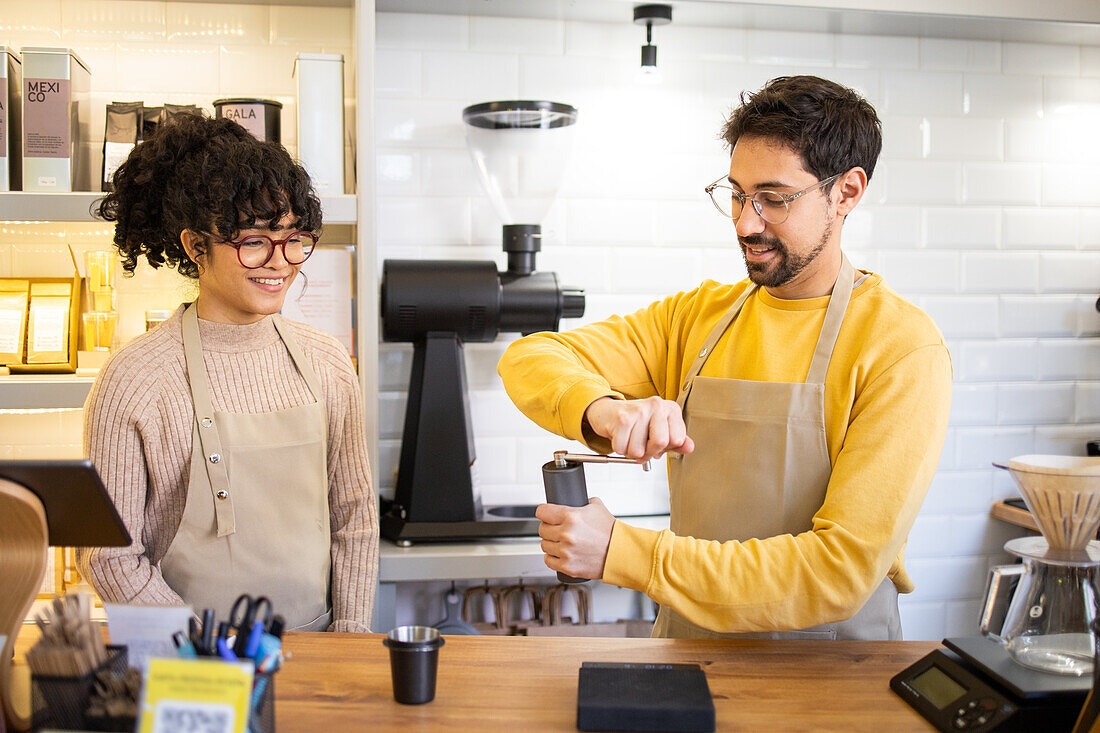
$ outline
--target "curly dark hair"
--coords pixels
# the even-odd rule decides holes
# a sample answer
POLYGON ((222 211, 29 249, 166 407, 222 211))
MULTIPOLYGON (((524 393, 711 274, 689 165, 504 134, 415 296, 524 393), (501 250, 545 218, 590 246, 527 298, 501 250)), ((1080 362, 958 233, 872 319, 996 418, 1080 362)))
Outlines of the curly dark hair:
POLYGON ((830 176, 845 172, 856 166, 862 167, 870 180, 882 147, 881 122, 873 107, 858 92, 828 80, 814 76, 791 76, 772 79, 756 93, 741 92, 741 106, 733 111, 721 134, 731 151, 740 137, 759 137, 774 140, 798 153, 806 170, 822 180, 830 176))
POLYGON ((203 251, 213 238, 233 241, 242 229, 256 226, 274 228, 288 213, 296 216, 298 229, 319 232, 322 222, 321 206, 306 172, 278 143, 259 141, 232 119, 213 119, 202 114, 181 114, 158 126, 149 138, 135 147, 113 175, 114 190, 93 205, 95 215, 116 223, 113 241, 120 253, 124 270, 132 274, 143 255, 154 269, 167 264, 188 278, 198 278, 199 268, 187 255, 181 243, 181 233, 187 229, 202 235, 204 242, 198 247, 203 251))

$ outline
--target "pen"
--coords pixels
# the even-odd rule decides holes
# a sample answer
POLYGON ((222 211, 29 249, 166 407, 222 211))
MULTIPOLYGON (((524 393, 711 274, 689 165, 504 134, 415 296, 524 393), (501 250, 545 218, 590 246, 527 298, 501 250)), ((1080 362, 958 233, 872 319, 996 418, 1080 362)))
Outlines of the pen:
POLYGON ((281 640, 285 627, 285 618, 279 614, 273 615, 273 617, 267 631, 271 635, 281 640))
MULTIPOLYGON (((247 640, 244 647, 244 656, 255 659, 260 647, 261 641, 264 634, 264 621, 258 620, 253 623, 252 627, 247 636, 247 640)), ((245 630, 241 629, 237 634, 243 634, 245 630)))
POLYGON ((232 650, 227 643, 226 638, 219 636, 216 642, 217 651, 219 656, 226 661, 238 661, 238 657, 232 650))
POLYGON ((201 645, 205 655, 214 655, 214 644, 213 640, 215 617, 213 608, 208 608, 203 611, 202 630, 202 641, 201 645))
POLYGON ((172 640, 180 657, 193 657, 197 656, 196 651, 191 641, 186 634, 181 631, 177 631, 172 636, 172 640))
POLYGON ((188 621, 188 638, 193 648, 197 654, 204 654, 202 646, 202 636, 199 623, 193 615, 188 621))

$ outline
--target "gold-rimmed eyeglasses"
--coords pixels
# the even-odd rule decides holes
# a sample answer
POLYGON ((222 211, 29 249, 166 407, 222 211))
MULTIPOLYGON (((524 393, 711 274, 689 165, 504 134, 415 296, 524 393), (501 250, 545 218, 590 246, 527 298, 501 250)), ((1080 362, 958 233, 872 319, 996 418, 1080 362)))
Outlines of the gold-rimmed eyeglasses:
POLYGON ((746 199, 751 201, 756 212, 764 221, 774 224, 780 224, 786 221, 789 216, 791 203, 814 189, 828 185, 837 179, 841 174, 837 174, 791 194, 786 194, 765 190, 758 191, 751 196, 738 191, 731 186, 727 177, 722 177, 707 186, 705 190, 720 213, 736 222, 742 213, 746 199))
POLYGON ((306 231, 295 231, 282 240, 275 240, 263 235, 252 235, 235 242, 224 242, 236 249, 239 263, 247 269, 257 269, 267 264, 273 256, 276 246, 282 246, 283 255, 288 264, 295 265, 303 263, 312 253, 318 238, 314 233, 306 231))

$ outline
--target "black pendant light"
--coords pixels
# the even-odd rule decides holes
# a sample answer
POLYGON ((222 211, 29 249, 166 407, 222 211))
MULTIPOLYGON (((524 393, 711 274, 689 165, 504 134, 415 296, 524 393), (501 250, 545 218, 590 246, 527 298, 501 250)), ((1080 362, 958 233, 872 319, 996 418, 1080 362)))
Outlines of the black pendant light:
POLYGON ((641 48, 641 67, 644 72, 652 73, 656 71, 657 65, 657 49, 652 40, 652 26, 670 24, 672 20, 672 6, 664 4, 648 4, 635 7, 633 13, 634 24, 645 25, 646 29, 646 42, 641 48))

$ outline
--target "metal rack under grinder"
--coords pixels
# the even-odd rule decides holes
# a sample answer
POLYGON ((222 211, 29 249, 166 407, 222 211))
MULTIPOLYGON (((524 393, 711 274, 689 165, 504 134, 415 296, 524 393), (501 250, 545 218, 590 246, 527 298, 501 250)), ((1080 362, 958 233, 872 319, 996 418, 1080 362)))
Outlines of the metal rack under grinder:
MULTIPOLYGON (((587 506, 589 500, 583 467, 583 463, 624 463, 638 465, 638 461, 629 458, 613 456, 580 454, 574 454, 563 451, 555 451, 553 460, 542 465, 542 473, 547 503, 575 507, 587 506)), ((574 577, 558 571, 557 576, 560 582, 570 584, 587 582, 587 579, 574 577)), ((650 470, 650 465, 648 460, 641 465, 644 471, 650 470)))

